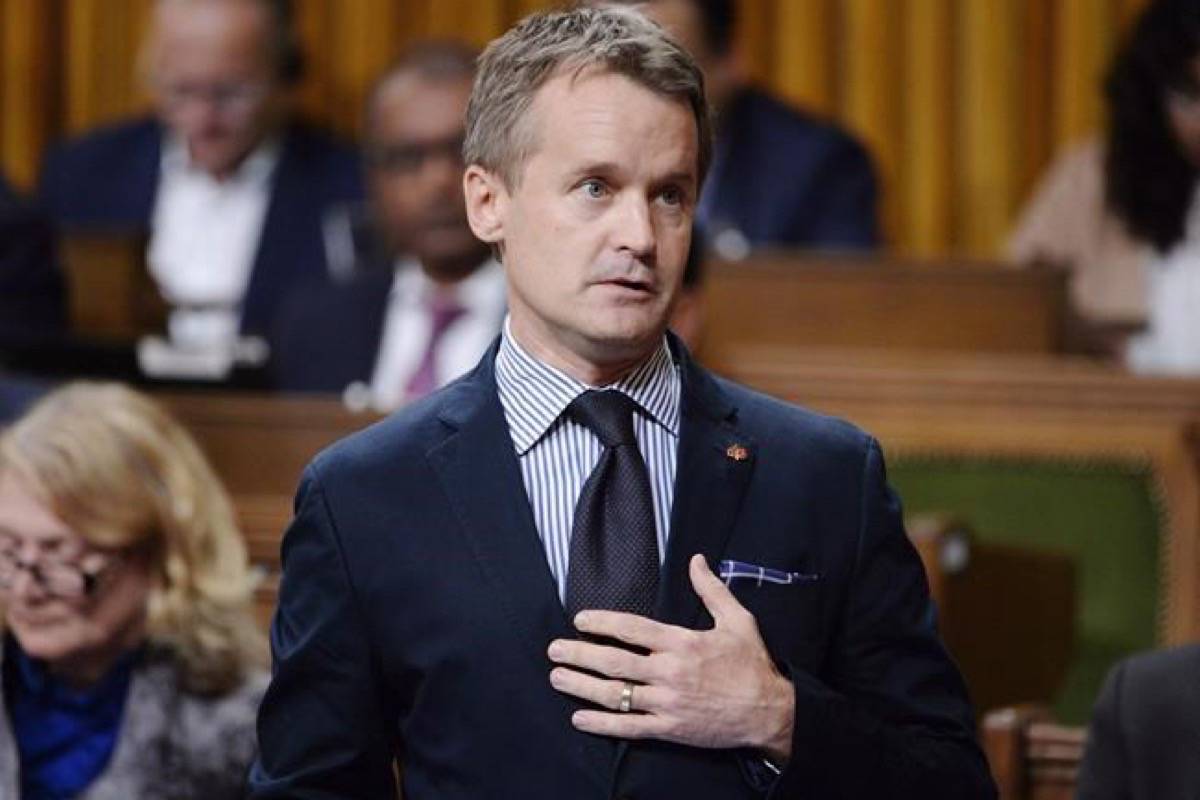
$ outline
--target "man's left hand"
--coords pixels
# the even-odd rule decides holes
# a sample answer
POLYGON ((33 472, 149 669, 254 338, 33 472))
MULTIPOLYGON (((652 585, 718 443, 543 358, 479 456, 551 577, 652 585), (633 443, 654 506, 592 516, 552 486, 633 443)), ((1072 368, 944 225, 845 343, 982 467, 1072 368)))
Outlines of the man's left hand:
POLYGON ((791 682, 774 667, 754 619, 710 569, 701 555, 694 555, 688 567, 692 585, 716 624, 711 630, 695 631, 620 612, 589 610, 575 615, 578 632, 612 639, 646 650, 645 656, 623 648, 578 640, 553 640, 547 654, 557 665, 549 675, 555 689, 611 710, 579 710, 572 717, 573 726, 585 732, 626 739, 660 739, 703 748, 755 748, 780 764, 790 756, 794 709, 794 690, 791 682), (633 685, 629 712, 619 712, 628 685, 633 685))

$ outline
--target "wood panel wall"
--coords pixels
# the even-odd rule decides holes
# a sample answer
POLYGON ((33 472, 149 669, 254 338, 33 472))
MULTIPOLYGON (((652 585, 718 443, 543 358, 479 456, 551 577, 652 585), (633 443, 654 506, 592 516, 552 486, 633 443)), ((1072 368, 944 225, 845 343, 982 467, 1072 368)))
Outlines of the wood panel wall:
MULTIPOLYGON (((1096 128, 1103 116, 1098 84, 1119 34, 1147 0, 743 0, 739 48, 748 74, 793 101, 840 121, 862 137, 876 154, 883 182, 885 227, 891 247, 902 254, 931 257, 952 254, 994 256, 1040 171, 1055 153, 1096 128)), ((146 107, 135 63, 153 0, 0 0, 0 166, 18 185, 31 186, 47 142, 146 107)), ((552 4, 546 0, 298 0, 299 23, 309 56, 310 74, 300 93, 303 106, 312 115, 351 135, 358 129, 360 105, 370 79, 404 44, 425 36, 458 37, 481 45, 526 12, 552 4)))

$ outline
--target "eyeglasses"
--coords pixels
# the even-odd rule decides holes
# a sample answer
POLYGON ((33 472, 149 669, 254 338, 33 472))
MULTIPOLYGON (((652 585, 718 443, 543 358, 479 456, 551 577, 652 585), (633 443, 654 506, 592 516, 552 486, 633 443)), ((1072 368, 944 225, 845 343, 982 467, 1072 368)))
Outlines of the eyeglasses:
POLYGON ((30 576, 46 594, 63 599, 79 599, 92 596, 102 584, 104 578, 121 559, 119 555, 90 550, 76 558, 42 558, 30 562, 21 558, 15 541, 0 541, 0 591, 8 591, 14 586, 21 572, 28 572, 30 576))
POLYGON ((370 168, 399 175, 415 175, 430 161, 436 158, 444 158, 457 165, 461 165, 463 139, 460 135, 439 141, 424 143, 393 143, 369 145, 365 150, 365 161, 370 168))
POLYGON ((201 103, 208 103, 219 113, 232 116, 241 116, 250 112, 264 100, 270 92, 271 86, 266 82, 240 83, 221 83, 210 85, 195 84, 184 82, 174 83, 160 82, 156 87, 163 104, 169 112, 177 112, 190 105, 201 103))

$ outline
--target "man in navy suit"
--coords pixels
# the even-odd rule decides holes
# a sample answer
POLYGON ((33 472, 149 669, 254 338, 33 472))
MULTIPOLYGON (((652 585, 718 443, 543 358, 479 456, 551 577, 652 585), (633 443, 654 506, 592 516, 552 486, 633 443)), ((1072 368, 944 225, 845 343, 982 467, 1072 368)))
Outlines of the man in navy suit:
POLYGON ((250 776, 255 798, 392 798, 395 758, 406 798, 639 798, 866 797, 986 798, 994 795, 961 679, 936 636, 928 591, 874 440, 851 426, 773 400, 707 374, 665 330, 684 267, 694 208, 712 148, 700 73, 688 54, 633 10, 577 9, 532 15, 489 46, 482 56, 467 116, 464 186, 472 230, 498 252, 508 277, 510 315, 503 334, 472 374, 322 453, 306 470, 283 547, 283 577, 272 632, 274 675, 257 721, 261 754, 250 776))
POLYGON ((47 156, 40 182, 41 199, 61 230, 107 230, 149 234, 148 266, 166 300, 179 310, 179 328, 266 334, 281 297, 300 280, 323 277, 327 273, 322 227, 330 212, 362 195, 357 159, 348 148, 291 118, 292 88, 301 76, 302 62, 288 0, 157 0, 145 60, 149 87, 158 115, 100 129, 54 150, 47 156))
POLYGON ((42 337, 53 337, 61 334, 66 328, 66 306, 64 282, 55 257, 52 234, 48 221, 29 203, 17 194, 0 175, 0 344, 13 341, 28 343, 42 337))
POLYGON ((736 0, 631 0, 690 51, 704 71, 707 95, 716 115, 716 140, 714 161, 697 209, 697 221, 710 244, 725 255, 737 255, 749 247, 794 247, 841 250, 873 248, 879 244, 877 181, 870 155, 857 140, 841 128, 788 105, 745 82, 734 48, 736 0))

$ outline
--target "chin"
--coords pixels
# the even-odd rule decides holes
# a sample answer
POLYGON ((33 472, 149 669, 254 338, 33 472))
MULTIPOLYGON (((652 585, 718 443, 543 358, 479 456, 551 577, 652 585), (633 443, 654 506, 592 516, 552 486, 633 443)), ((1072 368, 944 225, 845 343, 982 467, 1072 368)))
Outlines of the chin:
POLYGON ((78 646, 70 632, 62 629, 62 626, 42 626, 35 630, 21 629, 14 626, 11 631, 25 653, 31 657, 43 661, 54 662, 70 656, 78 650, 78 646))

